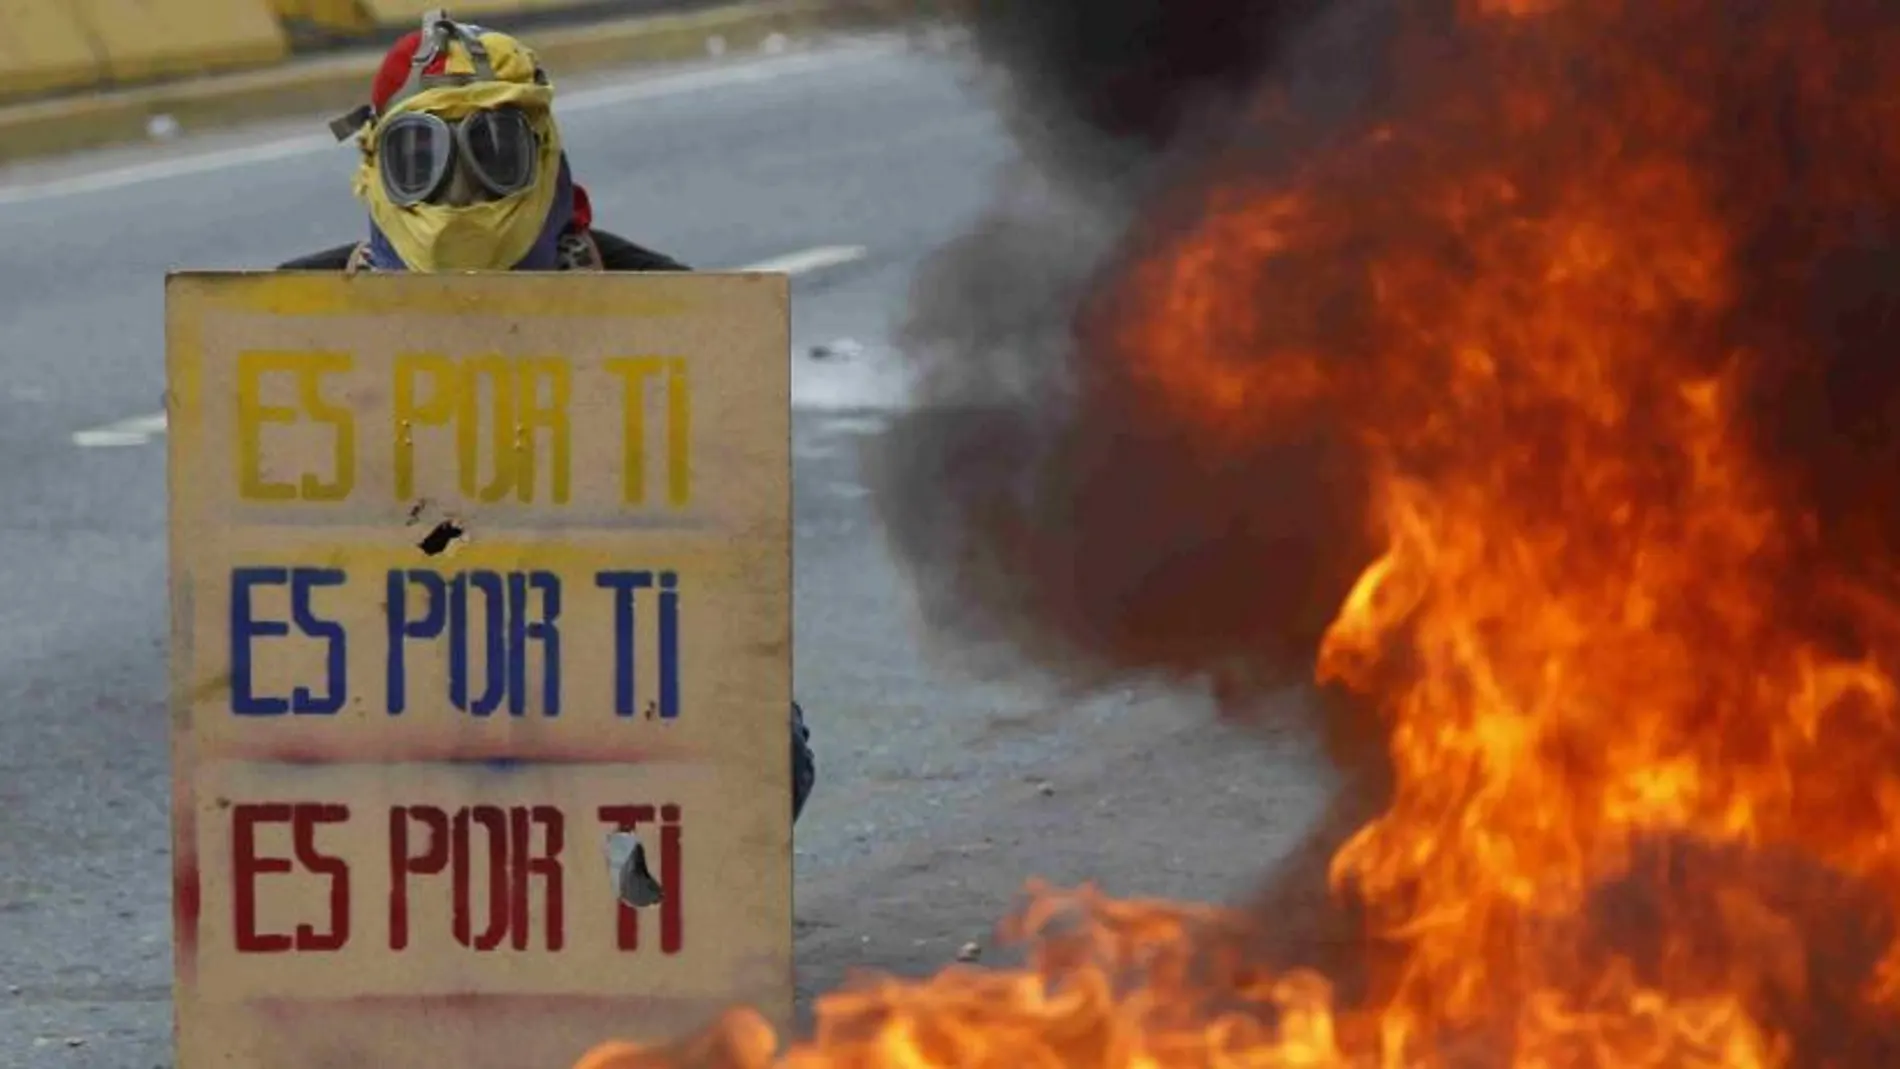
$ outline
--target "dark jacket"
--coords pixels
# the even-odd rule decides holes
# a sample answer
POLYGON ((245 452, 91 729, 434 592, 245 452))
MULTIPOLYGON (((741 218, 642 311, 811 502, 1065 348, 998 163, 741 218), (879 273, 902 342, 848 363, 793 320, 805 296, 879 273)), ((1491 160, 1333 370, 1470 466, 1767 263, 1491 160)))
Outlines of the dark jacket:
MULTIPOLYGON (((603 269, 609 271, 691 271, 689 267, 665 255, 603 230, 593 228, 591 235, 600 252, 603 269)), ((279 270, 341 271, 346 269, 358 243, 353 242, 285 262, 279 270)))

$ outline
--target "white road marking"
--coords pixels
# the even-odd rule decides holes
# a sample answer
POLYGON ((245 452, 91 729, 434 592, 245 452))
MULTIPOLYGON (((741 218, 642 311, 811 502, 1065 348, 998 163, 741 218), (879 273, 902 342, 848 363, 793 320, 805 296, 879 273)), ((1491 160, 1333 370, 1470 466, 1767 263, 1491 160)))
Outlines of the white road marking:
MULTIPOLYGON (((637 101, 663 98, 723 87, 764 83, 834 67, 845 57, 870 58, 902 52, 902 44, 874 43, 831 48, 819 52, 758 60, 583 90, 561 97, 555 106, 557 115, 568 115, 637 101)), ((330 136, 316 134, 103 170, 64 178, 0 188, 0 206, 18 204, 112 190, 145 183, 336 151, 339 143, 330 136)))
POLYGON ((17 186, 0 187, 0 205, 16 204, 117 189, 157 180, 205 173, 312 154, 337 147, 336 139, 325 136, 308 136, 280 140, 173 159, 160 160, 51 181, 17 186))
POLYGON ((832 432, 856 436, 873 436, 881 434, 889 429, 893 422, 889 416, 857 414, 831 417, 824 422, 825 427, 832 432))
POLYGON ((795 276, 855 261, 864 257, 868 250, 861 246, 828 246, 814 248, 758 262, 738 269, 743 272, 782 273, 795 276))
MULTIPOLYGON (((167 430, 167 414, 162 411, 118 421, 76 432, 72 436, 73 444, 83 448, 119 448, 145 445, 167 430)), ((864 257, 868 250, 862 246, 822 246, 783 255, 735 268, 737 272, 780 273, 795 276, 855 261, 864 257)))
POLYGON ((141 445, 148 442, 156 435, 164 433, 167 425, 166 413, 159 413, 122 420, 99 427, 75 433, 72 437, 75 444, 82 447, 117 447, 141 445))

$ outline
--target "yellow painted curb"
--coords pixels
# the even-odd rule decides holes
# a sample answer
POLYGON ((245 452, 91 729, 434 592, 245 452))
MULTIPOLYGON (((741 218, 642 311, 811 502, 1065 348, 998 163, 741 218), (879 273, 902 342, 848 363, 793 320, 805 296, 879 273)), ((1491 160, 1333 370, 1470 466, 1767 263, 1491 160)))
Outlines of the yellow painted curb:
MULTIPOLYGON (((147 139, 150 120, 167 115, 184 131, 201 131, 253 120, 346 109, 365 102, 382 54, 380 50, 316 60, 296 60, 271 68, 0 108, 0 164, 147 139)), ((760 0, 685 14, 646 16, 522 35, 557 79, 616 66, 705 58, 709 39, 719 37, 733 54, 754 50, 771 35, 868 28, 901 22, 924 9, 913 0, 760 0)), ((498 29, 507 29, 504 20, 489 20, 498 29)))

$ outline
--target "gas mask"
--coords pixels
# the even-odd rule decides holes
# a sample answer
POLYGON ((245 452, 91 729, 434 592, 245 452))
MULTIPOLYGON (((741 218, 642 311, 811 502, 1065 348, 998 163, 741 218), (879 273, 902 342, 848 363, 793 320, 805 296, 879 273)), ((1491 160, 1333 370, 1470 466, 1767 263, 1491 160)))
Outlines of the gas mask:
POLYGON ((557 198, 563 148, 551 113, 552 89, 526 49, 508 37, 452 22, 440 12, 430 12, 406 82, 377 115, 367 107, 334 125, 339 134, 354 120, 364 156, 354 180, 354 193, 366 203, 373 223, 411 271, 508 270, 522 261, 541 237, 557 198), (445 57, 442 74, 424 73, 440 57, 445 57))

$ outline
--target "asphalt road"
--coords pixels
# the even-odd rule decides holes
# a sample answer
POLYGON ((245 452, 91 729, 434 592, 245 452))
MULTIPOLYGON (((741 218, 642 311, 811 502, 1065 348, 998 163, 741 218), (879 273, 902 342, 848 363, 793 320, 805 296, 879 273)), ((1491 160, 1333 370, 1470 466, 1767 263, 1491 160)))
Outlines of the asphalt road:
MULTIPOLYGON (((602 224, 704 268, 773 263, 795 272, 796 690, 811 714, 822 777, 797 840, 800 994, 832 986, 858 963, 913 973, 946 964, 964 941, 981 941, 1023 877, 1098 878, 1116 892, 1214 898, 1243 887, 1320 803, 1299 742, 1236 748, 1188 697, 1130 693, 1068 703, 1028 681, 968 681, 935 667, 865 504, 857 451, 876 447, 883 413, 901 401, 888 341, 919 260, 971 220, 1013 150, 986 104, 949 59, 894 39, 870 39, 671 72, 564 84, 564 136, 602 224), (817 360, 810 349, 845 339, 844 355, 817 360)), ((171 982, 165 681, 167 613, 163 396, 162 273, 171 267, 258 267, 356 236, 361 219, 346 190, 351 158, 310 121, 86 157, 0 175, 0 660, 0 1066, 145 1068, 169 1063, 171 982)))

